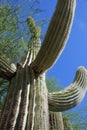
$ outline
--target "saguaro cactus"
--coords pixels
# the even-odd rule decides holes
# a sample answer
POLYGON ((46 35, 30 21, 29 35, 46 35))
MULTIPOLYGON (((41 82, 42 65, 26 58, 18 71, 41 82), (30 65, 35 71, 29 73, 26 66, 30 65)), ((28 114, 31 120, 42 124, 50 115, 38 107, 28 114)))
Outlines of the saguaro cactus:
POLYGON ((34 21, 31 17, 27 19, 27 21, 31 34, 31 38, 29 44, 29 50, 24 62, 23 61, 22 66, 19 62, 16 68, 13 64, 14 63, 9 62, 9 60, 5 60, 1 56, 0 61, 0 75, 1 77, 9 80, 9 86, 3 110, 1 115, 0 122, 0 130, 56 130, 64 130, 64 126, 62 117, 61 112, 65 110, 69 109, 75 106, 79 103, 80 103, 84 96, 86 92, 87 86, 87 70, 83 67, 79 67, 79 69, 77 70, 75 78, 72 84, 64 90, 62 91, 52 93, 48 93, 46 85, 45 76, 46 71, 51 67, 57 58, 61 53, 62 52, 70 32, 75 10, 76 1, 74 0, 58 0, 57 4, 56 9, 53 16, 49 26, 44 40, 41 47, 40 42, 40 27, 37 26, 34 21))

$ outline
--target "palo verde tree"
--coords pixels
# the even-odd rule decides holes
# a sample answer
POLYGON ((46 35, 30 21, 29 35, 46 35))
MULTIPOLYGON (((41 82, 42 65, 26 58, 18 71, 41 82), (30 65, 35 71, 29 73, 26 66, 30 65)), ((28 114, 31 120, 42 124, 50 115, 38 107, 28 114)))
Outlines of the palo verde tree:
POLYGON ((81 102, 86 92, 87 86, 87 71, 83 66, 79 67, 76 73, 74 80, 65 90, 51 93, 48 93, 46 85, 45 76, 46 71, 51 67, 57 58, 61 53, 65 45, 65 44, 70 32, 73 19, 75 10, 76 1, 74 0, 58 0, 57 6, 49 26, 44 40, 42 46, 40 44, 40 33, 41 29, 35 23, 34 21, 30 16, 27 20, 28 25, 31 33, 31 38, 29 44, 29 49, 26 57, 24 62, 20 63, 17 64, 17 67, 12 63, 2 57, 0 59, 0 76, 5 79, 9 80, 9 84, 8 91, 3 109, 0 120, 0 130, 53 130, 57 129, 60 130, 64 130, 64 126, 62 117, 61 112, 69 109, 72 108, 81 102))
MULTIPOLYGON (((25 43, 21 38, 21 33, 19 33, 19 13, 18 13, 20 9, 19 6, 14 7, 16 6, 11 4, 10 5, 10 0, 6 1, 6 0, 4 1, 0 1, 0 56, 4 57, 4 59, 6 55, 7 56, 9 61, 16 62, 19 58, 20 60, 20 55, 23 51, 24 49, 25 51, 26 41, 25 43), (22 43, 24 42, 24 44, 22 43)), ((4 97, 6 96, 7 88, 8 81, 3 79, 0 76, 0 112, 1 114, 2 104, 3 106, 4 97)), ((24 32, 24 29, 23 30, 24 32)))
POLYGON ((19 15, 18 14, 18 9, 19 11, 18 7, 15 7, 11 5, 6 4, 8 3, 4 4, 1 4, 0 2, 0 55, 2 56, 6 56, 11 59, 11 60, 15 62, 18 58, 18 56, 20 56, 21 49, 23 49, 21 45, 22 40, 21 39, 21 32, 20 34, 18 29, 19 27, 18 23, 19 25, 18 19, 19 15))

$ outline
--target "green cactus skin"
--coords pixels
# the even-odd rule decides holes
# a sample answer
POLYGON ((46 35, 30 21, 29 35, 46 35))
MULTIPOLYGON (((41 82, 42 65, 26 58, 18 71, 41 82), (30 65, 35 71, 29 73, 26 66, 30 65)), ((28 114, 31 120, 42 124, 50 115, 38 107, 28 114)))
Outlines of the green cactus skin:
POLYGON ((59 55, 60 57, 60 55, 64 48, 67 40, 69 36, 73 20, 74 16, 75 7, 76 5, 76 1, 74 0, 59 0, 57 4, 56 9, 53 16, 49 26, 44 40, 41 48, 35 60, 32 64, 33 69, 38 73, 42 73, 51 67, 57 58, 59 55))
POLYGON ((10 60, 5 57, 0 57, 0 77, 4 78, 5 79, 9 80, 13 77, 16 72, 17 69, 16 68, 15 64, 14 64, 9 61, 10 60))
POLYGON ((85 95, 87 88, 87 70, 83 67, 79 67, 76 73, 75 79, 74 79, 73 83, 69 85, 66 89, 58 92, 51 93, 50 92, 48 97, 49 103, 49 110, 58 112, 59 111, 64 111, 74 107, 75 106, 77 106, 83 99, 85 95))
POLYGON ((49 114, 50 126, 50 130, 64 130, 64 127, 63 120, 61 112, 51 112, 50 110, 49 114))

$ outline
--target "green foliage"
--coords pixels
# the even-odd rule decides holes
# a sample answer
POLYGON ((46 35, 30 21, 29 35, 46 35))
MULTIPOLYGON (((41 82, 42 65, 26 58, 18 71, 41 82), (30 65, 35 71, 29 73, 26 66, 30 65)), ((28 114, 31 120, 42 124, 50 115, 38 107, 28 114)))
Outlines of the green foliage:
POLYGON ((72 110, 67 111, 62 114, 69 119, 72 124, 73 129, 76 130, 86 130, 87 125, 87 121, 86 117, 87 117, 86 111, 84 111, 84 107, 87 107, 87 104, 86 104, 82 106, 82 110, 80 106, 80 109, 72 110))
POLYGON ((64 126, 64 130, 73 130, 72 126, 68 118, 64 116, 63 118, 64 126))
MULTIPOLYGON (((31 1, 30 0, 22 1, 20 4, 19 0, 18 1, 6 0, 1 0, 0 3, 0 55, 5 55, 9 58, 14 62, 17 63, 17 61, 21 59, 23 55, 22 54, 26 53, 27 49, 28 51, 28 47, 27 43, 29 43, 30 33, 27 25, 27 21, 26 21, 29 16, 33 16, 36 21, 37 21, 39 25, 43 26, 46 22, 47 21, 39 18, 37 18, 38 14, 39 14, 44 11, 40 9, 38 5, 40 2, 39 0, 31 1)), ((40 29, 38 28, 35 30, 37 31, 40 29)))
POLYGON ((4 80, 0 78, 0 114, 4 103, 4 100, 6 96, 8 87, 8 81, 6 80, 4 80))
MULTIPOLYGON (((21 37, 21 33, 19 33, 19 25, 18 21, 19 17, 18 15, 19 7, 14 7, 16 6, 9 4, 11 3, 3 3, 0 1, 1 2, 0 5, 0 55, 4 57, 6 56, 6 57, 13 62, 15 62, 19 59, 20 59, 22 51, 26 49, 26 43, 21 37)), ((8 81, 5 80, 0 78, 0 111, 1 113, 2 105, 3 107, 5 97, 7 93, 8 85, 8 81)))
POLYGON ((53 92, 61 90, 63 88, 61 86, 55 78, 56 77, 50 77, 52 78, 47 78, 46 81, 47 87, 49 92, 53 92))
POLYGON ((19 33, 18 16, 17 11, 18 13, 18 8, 13 6, 14 5, 9 5, 5 3, 6 4, 1 4, 0 7, 0 55, 3 55, 1 56, 5 55, 11 59, 11 60, 15 62, 20 55, 22 51, 24 46, 26 45, 22 44, 22 42, 24 42, 21 37, 21 33, 19 33))

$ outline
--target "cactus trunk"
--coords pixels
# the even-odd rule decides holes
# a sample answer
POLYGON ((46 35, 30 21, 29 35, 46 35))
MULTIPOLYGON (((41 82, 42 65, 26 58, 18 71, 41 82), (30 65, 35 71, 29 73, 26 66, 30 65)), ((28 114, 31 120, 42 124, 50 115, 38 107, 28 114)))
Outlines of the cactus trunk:
POLYGON ((50 130, 64 130, 63 118, 61 112, 49 112, 49 116, 50 126, 50 130))
POLYGON ((0 130, 25 130, 26 127, 26 130, 45 130, 45 129, 49 130, 49 126, 48 109, 48 99, 47 94, 48 94, 45 81, 45 76, 44 74, 36 78, 31 68, 32 67, 25 66, 25 68, 19 68, 16 75, 12 80, 10 84, 9 92, 8 92, 7 96, 6 101, 2 115, 0 126, 0 130))

